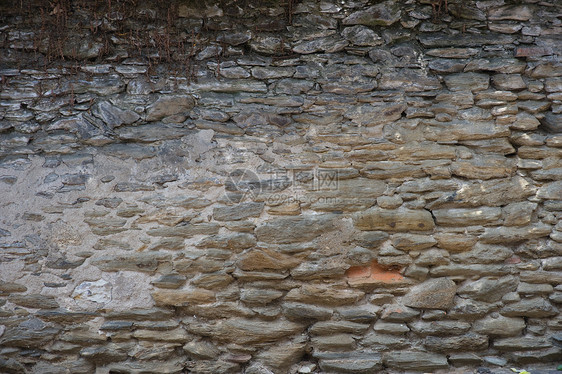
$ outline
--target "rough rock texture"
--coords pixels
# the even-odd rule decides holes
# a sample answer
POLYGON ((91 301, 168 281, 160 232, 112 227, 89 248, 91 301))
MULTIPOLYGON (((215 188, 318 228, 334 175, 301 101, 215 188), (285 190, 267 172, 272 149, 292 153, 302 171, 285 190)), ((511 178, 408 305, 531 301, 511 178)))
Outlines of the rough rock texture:
POLYGON ((0 373, 274 373, 475 372, 481 366, 529 369, 561 361, 562 247, 562 4, 555 0, 217 1, 76 1, 0 0, 0 373))

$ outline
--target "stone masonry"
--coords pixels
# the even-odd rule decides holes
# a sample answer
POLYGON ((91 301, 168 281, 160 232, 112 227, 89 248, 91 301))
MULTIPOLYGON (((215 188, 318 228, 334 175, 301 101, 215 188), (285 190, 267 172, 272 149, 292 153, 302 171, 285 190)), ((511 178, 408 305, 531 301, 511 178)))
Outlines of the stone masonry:
POLYGON ((421 372, 529 367, 540 364, 553 368, 562 361, 562 53, 562 4, 556 0, 301 0, 145 1, 123 0, 0 1, 0 373, 243 373, 247 374, 421 372))

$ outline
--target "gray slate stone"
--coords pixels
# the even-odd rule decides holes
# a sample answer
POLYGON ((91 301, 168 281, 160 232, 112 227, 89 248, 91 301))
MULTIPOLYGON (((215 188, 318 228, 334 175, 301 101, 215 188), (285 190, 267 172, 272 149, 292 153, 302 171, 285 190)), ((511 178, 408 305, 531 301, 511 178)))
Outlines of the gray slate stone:
POLYGON ((365 26, 357 25, 358 26, 347 27, 342 31, 341 35, 351 43, 355 45, 362 46, 376 46, 384 44, 383 38, 381 37, 371 29, 365 26))
POLYGON ((387 366, 394 369, 403 370, 430 371, 449 368, 446 356, 437 354, 412 351, 397 351, 395 352, 388 352, 383 354, 383 363, 387 366))
POLYGON ((546 300, 536 296, 535 298, 525 299, 515 303, 507 305, 499 312, 503 315, 510 317, 519 317, 542 318, 551 317, 557 314, 558 310, 546 300))
POLYGON ((267 221, 256 228, 255 231, 258 240, 268 243, 285 244, 301 242, 313 240, 322 234, 331 231, 334 227, 333 221, 334 217, 330 215, 320 215, 316 216, 305 216, 286 218, 280 218, 267 221))
POLYGON ((483 319, 477 320, 474 324, 473 331, 477 333, 492 336, 506 337, 519 335, 526 326, 525 322, 523 318, 512 318, 499 315, 491 315, 483 319))
POLYGON ((545 129, 551 133, 556 134, 561 134, 562 132, 562 114, 555 114, 551 112, 547 112, 544 116, 544 117, 541 121, 542 125, 545 129))
POLYGON ((372 6, 364 10, 357 11, 351 14, 341 22, 345 25, 355 25, 378 26, 387 26, 391 25, 399 20, 401 16, 400 4, 389 0, 372 6))
POLYGON ((461 286, 457 291, 459 295, 472 298, 472 299, 489 302, 495 302, 500 300, 507 293, 515 291, 519 281, 515 276, 508 276, 499 278, 488 277, 482 278, 475 281, 469 282, 461 286))
POLYGON ((124 110, 117 107, 113 105, 107 101, 101 101, 92 107, 92 113, 95 117, 99 118, 111 129, 125 125, 129 125, 135 122, 140 119, 140 115, 130 110, 124 110))
POLYGON ((477 351, 488 349, 488 336, 477 334, 470 332, 463 335, 451 337, 441 337, 433 336, 427 337, 424 341, 424 346, 430 350, 434 351, 447 353, 453 351, 464 351, 468 349, 477 351))
POLYGON ((321 369, 330 372, 356 374, 367 374, 382 368, 382 359, 380 353, 373 352, 355 351, 356 352, 340 353, 332 353, 329 355, 324 355, 324 357, 319 359, 319 365, 321 369))
POLYGON ((487 74, 471 73, 460 73, 446 76, 445 81, 446 86, 452 91, 470 91, 475 92, 485 90, 489 87, 489 77, 487 74))

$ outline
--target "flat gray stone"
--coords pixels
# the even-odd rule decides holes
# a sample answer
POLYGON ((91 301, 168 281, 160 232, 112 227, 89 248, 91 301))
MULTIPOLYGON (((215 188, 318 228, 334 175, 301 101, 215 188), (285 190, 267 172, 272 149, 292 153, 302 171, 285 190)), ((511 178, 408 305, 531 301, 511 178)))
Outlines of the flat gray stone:
POLYGON ((446 356, 437 354, 412 351, 397 351, 393 352, 388 352, 383 354, 383 361, 385 365, 391 368, 401 370, 430 371, 442 369, 446 369, 449 367, 446 356))

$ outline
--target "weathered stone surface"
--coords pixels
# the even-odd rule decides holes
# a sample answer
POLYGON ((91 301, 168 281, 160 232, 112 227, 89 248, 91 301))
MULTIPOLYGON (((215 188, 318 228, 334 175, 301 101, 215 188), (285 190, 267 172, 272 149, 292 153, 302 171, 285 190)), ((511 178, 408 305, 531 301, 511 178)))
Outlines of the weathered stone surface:
POLYGON ((521 317, 540 318, 549 317, 557 314, 558 313, 557 309, 544 299, 537 297, 538 298, 524 299, 515 303, 507 305, 500 311, 502 315, 510 317, 521 317))
POLYGON ((163 320, 167 320, 171 318, 173 314, 170 310, 161 308, 148 308, 144 309, 140 308, 134 308, 124 311, 111 311, 106 312, 105 317, 106 319, 115 320, 153 321, 163 320))
POLYGON ((289 319, 296 320, 324 320, 328 319, 332 316, 333 312, 331 308, 299 303, 287 302, 289 303, 284 303, 283 308, 284 313, 289 319))
POLYGON ((533 213, 537 207, 537 203, 525 202, 520 202, 518 203, 513 203, 506 206, 502 209, 502 213, 504 218, 504 226, 523 226, 531 223, 531 219, 533 213))
POLYGON ((296 45, 292 48, 293 52, 303 54, 309 54, 317 52, 321 52, 334 53, 342 51, 349 43, 349 41, 334 37, 327 37, 325 38, 316 39, 302 42, 296 45))
POLYGON ((469 250, 476 244, 477 238, 473 236, 464 234, 446 233, 439 233, 434 235, 434 237, 437 241, 438 247, 443 248, 450 252, 461 252, 469 250))
POLYGON ((121 271, 126 270, 130 271, 151 272, 156 271, 161 263, 168 262, 172 259, 169 254, 154 252, 150 253, 140 253, 102 256, 91 260, 91 264, 104 271, 121 271))
POLYGON ((339 258, 330 258, 325 260, 316 262, 302 263, 291 271, 291 275, 294 279, 305 280, 319 279, 336 278, 340 278, 345 272, 349 266, 339 258))
POLYGON ((141 118, 138 114, 130 110, 124 110, 115 106, 110 103, 106 101, 102 101, 95 105, 92 109, 92 114, 97 117, 101 119, 108 127, 112 129, 124 125, 128 125, 132 124, 141 118))
POLYGON ((309 331, 315 335, 329 335, 342 333, 359 334, 364 334, 369 328, 369 324, 363 324, 345 321, 321 321, 323 322, 318 322, 313 325, 312 326, 309 331))
POLYGON ((28 308, 45 309, 55 309, 59 307, 59 305, 52 296, 46 296, 39 294, 29 294, 27 295, 12 295, 7 299, 11 302, 17 305, 28 308))
POLYGON ((500 315, 496 316, 492 315, 480 320, 478 320, 474 323, 473 330, 474 332, 491 336, 506 337, 519 335, 526 326, 525 321, 521 318, 515 318, 505 317, 500 315))
POLYGON ((7 330, 0 338, 0 344, 7 347, 18 347, 30 349, 31 348, 39 348, 43 346, 53 339, 58 334, 60 330, 56 328, 47 328, 39 330, 32 330, 24 328, 13 328, 7 330))
POLYGON ((535 194, 536 188, 527 180, 518 176, 508 179, 484 181, 480 183, 471 183, 463 184, 462 188, 452 193, 448 193, 428 205, 427 208, 432 209, 444 207, 443 208, 490 206, 500 206, 510 202, 515 202, 523 200, 530 196, 535 194))
POLYGON ((321 369, 329 372, 348 373, 369 373, 382 368, 382 359, 380 353, 356 351, 349 353, 331 353, 330 355, 326 355, 319 360, 319 365, 321 369))
POLYGON ((267 221, 263 224, 258 226, 255 231, 258 240, 269 243, 281 244, 285 244, 308 241, 312 240, 318 237, 322 234, 333 229, 333 221, 335 217, 328 215, 320 216, 306 216, 291 218, 280 218, 267 221))
POLYGON ((92 282, 83 282, 76 287, 71 295, 74 300, 85 300, 100 303, 106 303, 111 301, 111 297, 112 285, 108 282, 102 279, 92 282))
POLYGON ((404 298, 403 301, 404 305, 416 308, 433 309, 449 309, 453 304, 453 300, 457 288, 455 283, 451 280, 447 278, 435 278, 413 287, 404 298))
POLYGON ((163 331, 159 331, 144 329, 138 329, 134 331, 133 336, 137 339, 141 340, 156 341, 161 341, 173 343, 184 343, 191 338, 190 337, 184 328, 179 328, 171 330, 163 331))
POLYGON ((481 179, 485 180, 497 178, 505 178, 514 176, 516 169, 516 165, 515 160, 509 159, 502 157, 478 157, 467 161, 457 161, 452 163, 451 170, 453 174, 462 177, 473 179, 481 179))
POLYGON ((392 243, 395 248, 408 251, 415 250, 419 250, 429 248, 437 244, 437 240, 432 236, 427 235, 411 234, 403 233, 405 234, 394 234, 392 237, 392 243))
POLYGON ((377 319, 380 311, 380 307, 376 305, 370 304, 361 306, 341 307, 337 309, 337 312, 343 320, 348 321, 354 322, 362 324, 369 323, 377 319))
POLYGON ((473 73, 463 73, 461 74, 452 74, 445 77, 445 83, 448 89, 452 91, 470 91, 475 92, 485 90, 489 87, 489 76, 485 74, 473 73))
POLYGON ((468 282, 462 285, 457 291, 459 295, 472 298, 476 300, 491 302, 499 301, 505 294, 513 291, 517 288, 518 280, 515 276, 507 276, 499 278, 488 277, 482 278, 472 282, 468 282))
POLYGON ((163 289, 152 292, 152 296, 157 306, 186 306, 192 304, 203 304, 215 302, 215 293, 211 291, 203 289, 172 290, 167 290, 163 289))
POLYGON ((385 258, 380 257, 378 261, 372 261, 369 265, 363 266, 354 266, 349 268, 345 273, 349 285, 353 287, 364 288, 371 289, 375 287, 382 287, 401 286, 409 284, 411 282, 399 273, 398 271, 384 266, 378 263, 383 261, 385 258))
POLYGON ((458 141, 477 140, 501 138, 509 136, 510 132, 505 126, 501 126, 485 121, 476 121, 456 120, 449 122, 440 122, 431 120, 422 122, 428 126, 424 131, 424 136, 427 140, 436 141, 458 141))
POLYGON ((384 44, 384 40, 377 34, 371 29, 364 26, 359 25, 355 26, 349 27, 344 28, 341 34, 346 39, 351 43, 355 45, 362 46, 376 46, 384 44))
POLYGON ((3 296, 7 294, 24 292, 27 291, 27 287, 24 285, 18 283, 12 282, 8 282, 0 281, 0 294, 3 296))
POLYGON ((414 177, 424 177, 427 175, 425 171, 418 166, 395 161, 380 161, 376 162, 367 163, 365 168, 361 170, 361 174, 368 178, 377 179, 408 179, 414 177))
POLYGON ((471 264, 475 263, 480 264, 497 263, 501 263, 505 261, 514 254, 512 250, 506 247, 498 245, 492 245, 477 243, 472 250, 452 255, 451 259, 460 263, 471 264))
POLYGON ((351 335, 347 334, 333 334, 335 335, 319 336, 312 336, 310 343, 314 350, 323 351, 336 351, 341 350, 345 351, 353 349, 355 345, 355 341, 351 335))
POLYGON ((499 219, 501 216, 501 208, 492 208, 484 207, 479 209, 465 209, 461 208, 455 209, 436 209, 431 212, 435 218, 438 225, 449 226, 455 226, 497 224, 499 219))
POLYGON ((295 302, 315 304, 324 305, 337 306, 353 304, 360 300, 364 296, 364 292, 358 290, 342 288, 330 288, 323 285, 311 284, 306 284, 301 287, 293 289, 285 296, 285 300, 295 302))
POLYGON ((245 271, 251 271, 268 269, 277 270, 289 269, 297 266, 301 261, 297 258, 280 253, 265 249, 261 250, 253 250, 242 255, 238 261, 236 266, 245 271))
POLYGON ((468 346, 472 350, 485 350, 488 346, 488 337, 484 335, 481 335, 470 332, 461 336, 449 337, 437 337, 431 336, 426 338, 424 342, 424 346, 433 351, 442 352, 460 351, 465 350, 468 346))
POLYGON ((273 342, 280 340, 288 336, 292 336, 299 333, 304 329, 303 325, 296 323, 282 320, 278 320, 274 322, 268 321, 268 322, 256 320, 252 320, 240 318, 231 318, 217 323, 214 327, 215 331, 214 335, 221 340, 233 342, 240 344, 249 344, 273 342))
POLYGON ((368 231, 382 230, 391 231, 428 231, 433 229, 435 225, 432 216, 428 211, 422 210, 413 210, 401 208, 394 210, 388 210, 375 207, 364 212, 358 213, 353 216, 353 220, 356 227, 361 230, 368 231))
POLYGON ((499 20, 510 20, 525 21, 530 19, 532 15, 532 8, 527 5, 508 5, 490 9, 487 19, 496 21, 499 20))
POLYGON ((105 346, 97 347, 89 347, 83 348, 80 352, 80 356, 92 361, 96 361, 100 363, 104 364, 112 362, 117 362, 127 360, 128 356, 127 352, 129 347, 125 346, 121 346, 115 343, 111 343, 105 346))
POLYGON ((552 347, 552 343, 543 337, 523 336, 524 337, 498 339, 494 341, 494 347, 501 351, 526 350, 537 350, 552 347))
POLYGON ((397 104, 369 105, 365 105, 351 108, 344 113, 345 117, 348 118, 358 125, 371 127, 383 125, 398 120, 406 109, 406 105, 399 103, 397 104))
POLYGON ((209 342, 203 341, 192 341, 187 343, 183 346, 183 350, 191 357, 202 359, 213 359, 217 357, 220 353, 220 352, 214 345, 209 342))
POLYGON ((392 304, 386 306, 383 311, 381 315, 381 319, 386 321, 395 322, 408 322, 415 318, 415 317, 419 316, 420 312, 419 311, 400 304, 392 304))
POLYGON ((186 112, 195 106, 195 101, 192 96, 162 96, 147 108, 147 114, 146 121, 157 121, 166 117, 186 112))
POLYGON ((496 58, 492 59, 475 59, 470 61, 466 66, 464 70, 469 72, 474 71, 491 71, 508 74, 523 73, 526 67, 526 63, 522 61, 515 59, 496 58))
POLYGON ((276 290, 263 289, 255 288, 247 288, 242 290, 240 300, 248 304, 258 304, 265 305, 283 296, 284 294, 283 292, 276 290))
POLYGON ((446 356, 436 354, 412 351, 399 351, 395 352, 388 352, 383 354, 383 363, 388 367, 399 370, 418 370, 429 371, 443 369, 447 369, 448 365, 446 356))
POLYGON ((405 324, 401 323, 392 323, 379 320, 374 324, 373 329, 376 333, 387 334, 392 334, 399 335, 404 334, 410 331, 409 327, 405 324))
POLYGON ((16 360, 12 358, 2 358, 4 357, 0 358, 0 369, 4 370, 7 373, 14 373, 18 374, 21 373, 25 373, 25 366, 16 360))
POLYGON ((495 228, 487 228, 484 233, 480 237, 480 241, 483 243, 488 243, 493 244, 498 243, 515 243, 530 239, 543 237, 548 235, 550 233, 551 229, 550 225, 538 224, 537 225, 529 226, 522 228, 503 227, 495 228))
POLYGON ((147 230, 147 234, 151 236, 162 237, 173 237, 190 238, 196 235, 210 235, 217 234, 219 230, 219 226, 215 223, 201 223, 197 224, 192 224, 170 227, 160 227, 147 230))
POLYGON ((76 311, 76 312, 66 310, 66 309, 54 309, 49 310, 41 310, 37 313, 37 317, 43 320, 52 322, 63 323, 77 323, 87 321, 99 316, 99 313, 95 312, 76 311))
POLYGON ((287 343, 272 347, 269 349, 258 354, 256 358, 271 368, 278 371, 287 370, 293 365, 300 362, 307 349, 306 341, 302 336, 298 336, 287 343))
POLYGON ((114 191, 117 192, 129 192, 148 191, 152 191, 156 188, 153 186, 148 185, 144 184, 136 183, 122 182, 124 183, 117 183, 114 187, 114 191))
POLYGON ((364 10, 358 11, 351 14, 341 22, 345 25, 387 26, 396 22, 400 19, 401 11, 397 4, 391 1, 386 1, 372 6, 364 10))
POLYGON ((492 82, 495 88, 501 90, 521 90, 526 88, 526 85, 522 78, 520 74, 499 74, 492 76, 492 82))
POLYGON ((456 321, 448 321, 443 321, 424 322, 420 321, 414 322, 408 324, 411 330, 417 334, 424 336, 429 335, 459 335, 464 333, 471 328, 471 324, 466 322, 456 321))
POLYGON ((161 288, 176 289, 182 286, 186 282, 186 277, 178 274, 166 274, 151 282, 155 287, 161 288))
POLYGON ((394 73, 384 73, 379 83, 378 89, 389 90, 403 90, 408 92, 417 91, 436 90, 442 87, 440 82, 436 77, 430 76, 425 72, 412 69, 404 69, 394 73))
POLYGON ((256 240, 254 236, 249 234, 243 233, 227 235, 214 235, 208 236, 196 244, 197 247, 202 248, 217 248, 235 250, 233 251, 239 252, 245 249, 255 246, 256 240))
POLYGON ((394 335, 380 334, 371 332, 366 335, 362 340, 362 345, 371 349, 376 350, 401 349, 408 346, 407 340, 404 336, 394 335))
POLYGON ((555 134, 559 134, 562 133, 562 115, 560 114, 555 114, 551 112, 547 112, 541 122, 544 128, 546 129, 550 132, 555 134))

